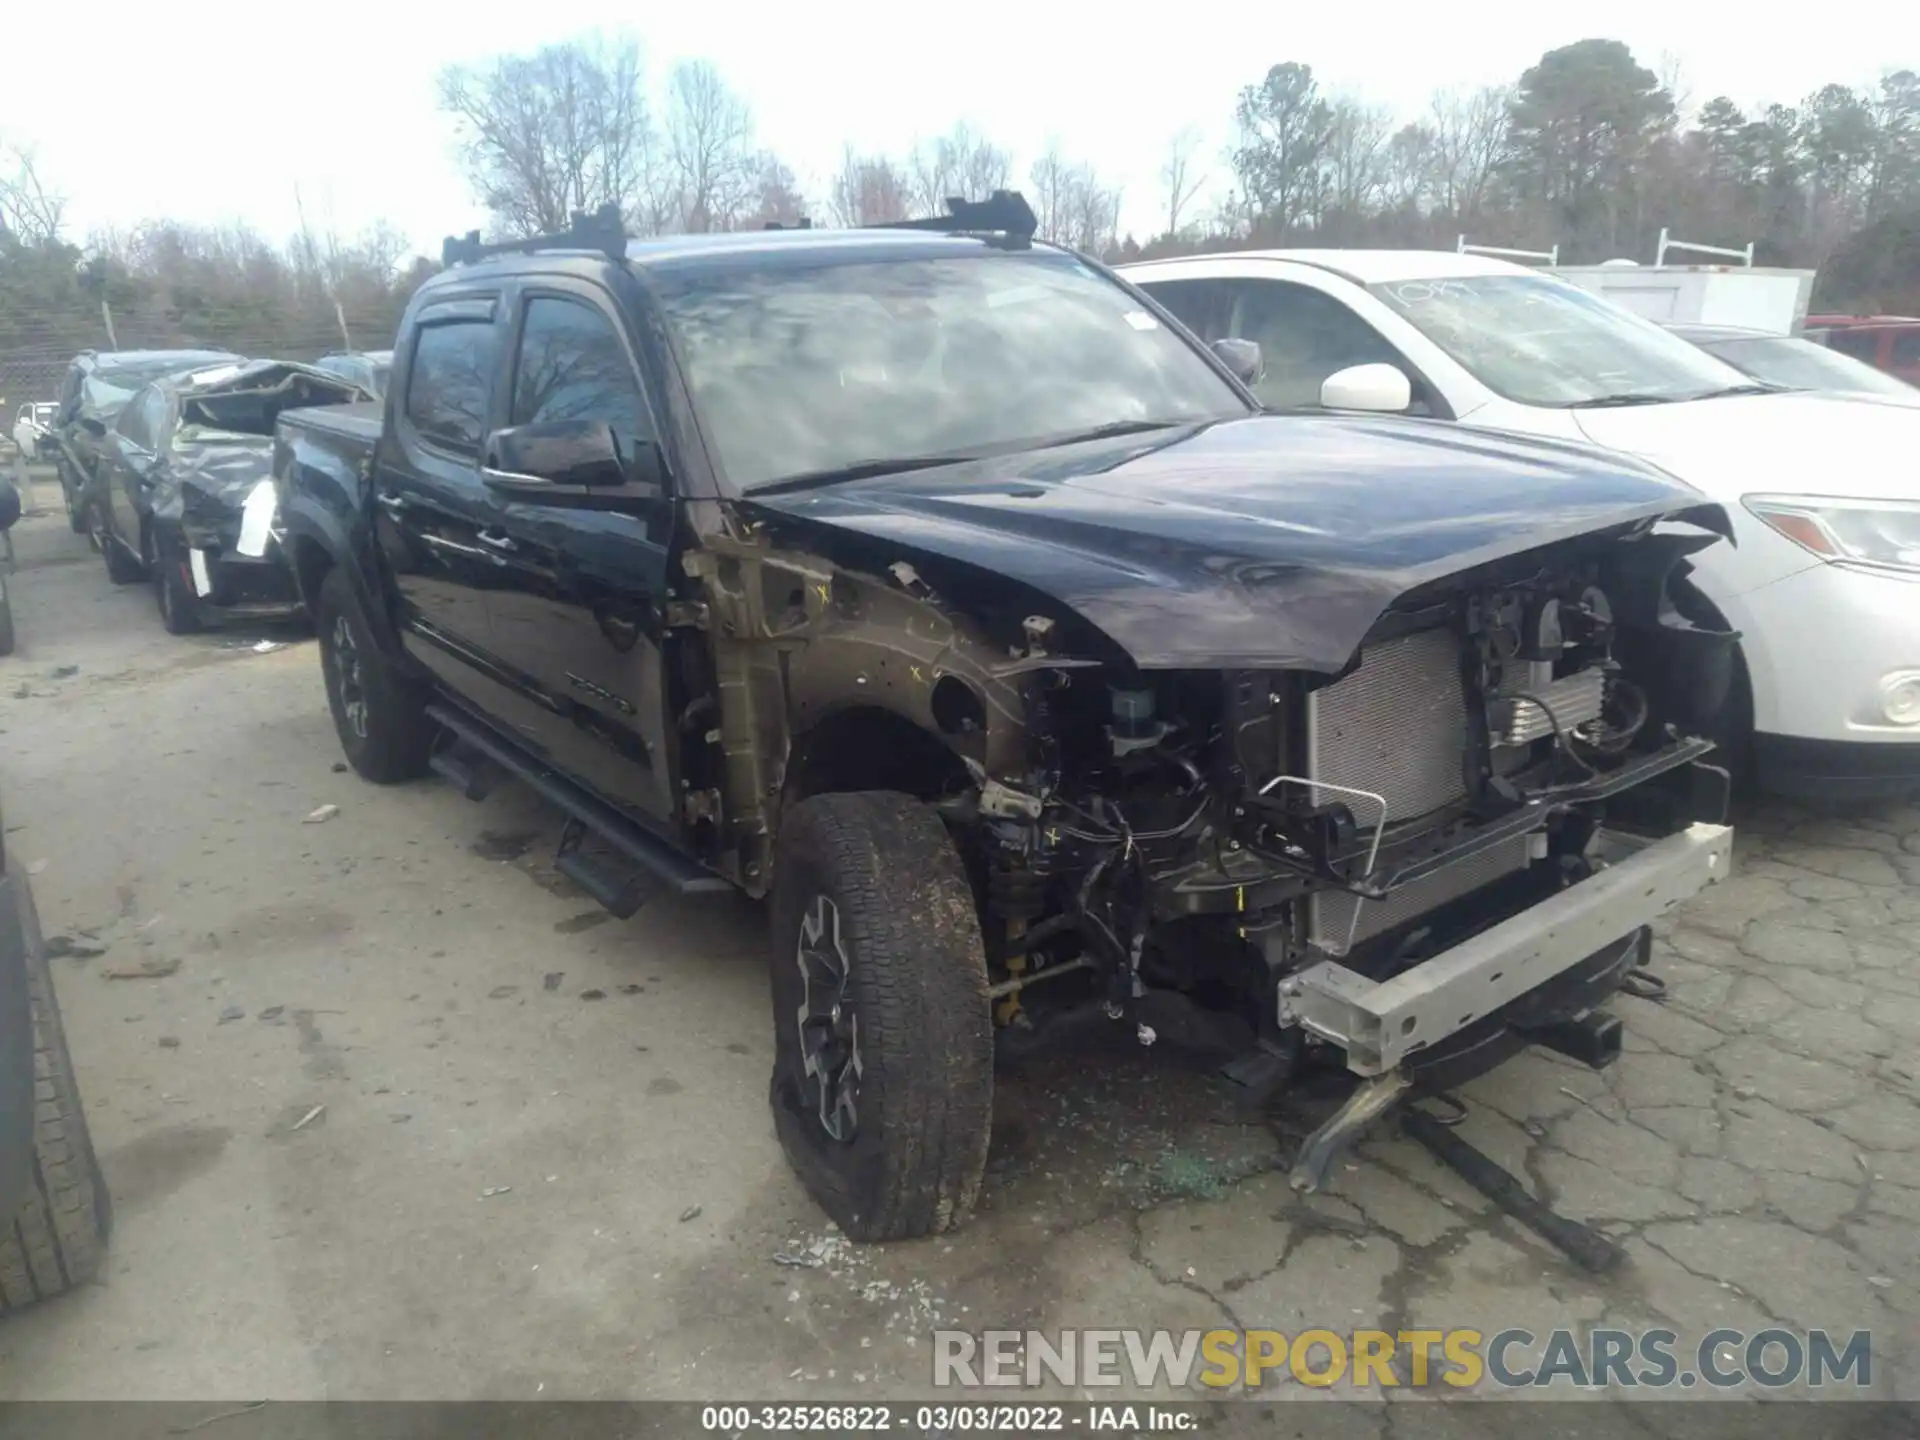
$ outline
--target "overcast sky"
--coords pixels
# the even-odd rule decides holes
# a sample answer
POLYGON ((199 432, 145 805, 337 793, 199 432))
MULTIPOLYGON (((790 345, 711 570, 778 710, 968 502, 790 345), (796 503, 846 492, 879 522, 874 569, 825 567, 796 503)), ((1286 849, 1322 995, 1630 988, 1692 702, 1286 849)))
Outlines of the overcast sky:
POLYGON ((441 64, 527 50, 597 28, 636 30, 656 75, 679 58, 710 57, 752 106, 761 143, 783 156, 819 205, 844 143, 898 153, 963 117, 1014 152, 1017 178, 1051 140, 1124 186, 1123 228, 1148 233, 1159 211, 1157 175, 1168 137, 1189 123, 1203 128, 1208 169, 1221 182, 1235 92, 1284 59, 1310 63, 1324 86, 1416 115, 1434 87, 1509 81, 1547 49, 1595 34, 1624 40, 1650 69, 1677 65, 1684 100, 1726 93, 1745 106, 1794 101, 1827 81, 1871 85, 1885 69, 1920 68, 1920 3, 1874 0, 1799 23, 1662 0, 1620 0, 1594 7, 1507 3, 1436 7, 1391 0, 1138 7, 1152 22, 1114 26, 1120 8, 983 0, 939 7, 898 3, 712 3, 640 7, 589 0, 458 6, 352 0, 286 6, 200 2, 189 5, 29 5, 0 40, 0 136, 37 147, 43 173, 69 197, 72 231, 163 215, 203 224, 242 219, 277 241, 296 229, 296 186, 312 223, 349 232, 384 217, 435 253, 441 236, 482 223, 451 158, 448 128, 434 107, 434 77, 441 64))

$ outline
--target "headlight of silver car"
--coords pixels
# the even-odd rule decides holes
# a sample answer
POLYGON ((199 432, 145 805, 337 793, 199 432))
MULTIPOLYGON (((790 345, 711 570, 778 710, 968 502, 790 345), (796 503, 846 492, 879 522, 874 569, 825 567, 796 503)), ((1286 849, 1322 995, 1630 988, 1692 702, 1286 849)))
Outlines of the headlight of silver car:
POLYGON ((1920 573, 1920 502, 1888 500, 1868 501, 1773 495, 1747 495, 1742 500, 1748 511, 1783 537, 1827 561, 1842 562, 1920 573))

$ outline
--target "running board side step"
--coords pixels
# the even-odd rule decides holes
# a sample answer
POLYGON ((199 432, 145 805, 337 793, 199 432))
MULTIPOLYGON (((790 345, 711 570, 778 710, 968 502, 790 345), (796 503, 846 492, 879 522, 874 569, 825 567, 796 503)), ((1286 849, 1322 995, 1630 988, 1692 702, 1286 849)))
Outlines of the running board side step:
POLYGON ((504 771, 484 753, 474 748, 464 740, 456 737, 452 746, 435 750, 429 757, 429 768, 443 777, 467 799, 477 801, 485 799, 491 792, 504 771))
POLYGON ((431 766, 470 798, 480 798, 492 788, 494 770, 510 772, 568 816, 554 866, 621 919, 631 916, 650 894, 660 889, 677 895, 729 892, 731 883, 590 794, 558 772, 533 760, 472 716, 444 703, 428 706, 427 715, 452 735, 458 744, 435 755, 431 766), (589 832, 616 852, 612 855, 582 852, 581 842, 589 832))

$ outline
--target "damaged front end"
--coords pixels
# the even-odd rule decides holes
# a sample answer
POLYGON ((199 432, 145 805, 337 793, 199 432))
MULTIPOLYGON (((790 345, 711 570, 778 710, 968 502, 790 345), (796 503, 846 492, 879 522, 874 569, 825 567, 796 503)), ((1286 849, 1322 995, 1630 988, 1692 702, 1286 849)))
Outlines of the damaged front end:
POLYGON ((771 528, 708 536, 686 561, 702 600, 680 603, 668 624, 697 630, 680 738, 689 822, 708 862, 757 894, 767 888, 781 807, 832 788, 904 789, 938 807, 973 876, 1002 1047, 1018 1051, 1080 1021, 1124 1023, 1143 1045, 1165 1040, 1216 1052, 1254 1093, 1277 1091, 1309 1059, 1335 1060, 1362 1081, 1352 1100, 1303 1147, 1294 1182, 1309 1189, 1358 1128, 1412 1087, 1449 1088, 1535 1042, 1602 1066, 1619 1051, 1618 1027, 1599 1008, 1646 961, 1650 922, 1729 871, 1728 779, 1703 734, 1734 680, 1734 634, 1698 622, 1686 556, 1716 537, 1649 517, 1499 558, 1407 591, 1378 616, 1341 669, 1144 666, 1079 616, 1011 583, 928 558, 887 563, 771 528))

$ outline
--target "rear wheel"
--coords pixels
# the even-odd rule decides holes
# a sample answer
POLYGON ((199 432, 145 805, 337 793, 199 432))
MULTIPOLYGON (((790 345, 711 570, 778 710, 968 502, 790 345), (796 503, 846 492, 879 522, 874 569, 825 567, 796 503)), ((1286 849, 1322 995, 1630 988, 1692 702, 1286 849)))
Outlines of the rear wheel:
POLYGON ((192 583, 184 545, 157 535, 149 526, 143 548, 144 559, 154 587, 157 605, 165 628, 170 634, 183 635, 198 632, 202 627, 198 594, 192 583))
POLYGON ((111 1225, 111 1207, 86 1124, 36 919, 28 922, 27 975, 35 1042, 35 1125, 34 1188, 29 1198, 0 1233, 0 1313, 7 1313, 89 1282, 99 1271, 111 1225))
POLYGON ((383 785, 423 776, 438 728, 426 714, 427 690, 396 670, 380 649, 343 571, 329 570, 318 590, 314 617, 328 702, 346 758, 362 777, 383 785))
POLYGON ((797 805, 782 818, 773 898, 771 983, 776 1042, 771 1098, 777 1133, 790 1163, 814 1199, 849 1237, 865 1241, 903 1239, 956 1228, 972 1210, 986 1161, 993 1095, 993 1043, 984 955, 972 893, 959 855, 937 814, 911 797, 891 791, 821 795, 797 805))

